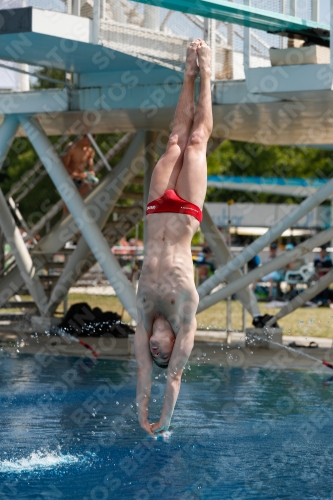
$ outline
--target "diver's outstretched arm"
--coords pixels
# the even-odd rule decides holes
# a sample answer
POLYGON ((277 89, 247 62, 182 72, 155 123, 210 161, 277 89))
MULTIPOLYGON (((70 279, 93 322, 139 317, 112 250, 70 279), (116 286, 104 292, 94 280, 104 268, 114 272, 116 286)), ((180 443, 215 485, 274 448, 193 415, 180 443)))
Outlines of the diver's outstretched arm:
POLYGON ((158 433, 168 430, 176 403, 177 401, 180 389, 182 372, 191 353, 194 343, 194 337, 197 326, 196 318, 194 317, 191 323, 182 325, 177 335, 173 350, 168 367, 167 380, 163 406, 159 422, 152 424, 151 429, 154 433, 158 433))
POLYGON ((140 426, 154 438, 148 419, 148 409, 151 391, 152 365, 152 359, 149 348, 149 339, 148 334, 141 320, 137 326, 135 334, 134 347, 135 345, 135 352, 138 368, 137 388, 136 399, 140 426))

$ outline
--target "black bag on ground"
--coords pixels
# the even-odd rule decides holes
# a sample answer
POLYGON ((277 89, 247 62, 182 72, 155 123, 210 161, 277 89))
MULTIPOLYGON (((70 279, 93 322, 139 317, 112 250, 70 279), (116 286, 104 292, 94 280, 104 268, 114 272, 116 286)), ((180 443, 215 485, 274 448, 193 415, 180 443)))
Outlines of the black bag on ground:
POLYGON ((88 336, 92 337, 111 336, 118 338, 127 338, 130 333, 134 333, 134 330, 128 325, 121 322, 121 317, 116 313, 109 311, 104 313, 99 307, 92 309, 87 303, 83 302, 81 303, 73 304, 68 311, 59 327, 71 334, 77 336, 88 336))

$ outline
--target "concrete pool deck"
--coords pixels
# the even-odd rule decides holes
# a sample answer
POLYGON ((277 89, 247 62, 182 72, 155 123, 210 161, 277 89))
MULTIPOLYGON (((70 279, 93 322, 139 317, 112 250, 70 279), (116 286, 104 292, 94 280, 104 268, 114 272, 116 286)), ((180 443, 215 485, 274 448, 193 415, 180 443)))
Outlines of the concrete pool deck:
MULTIPOLYGON (((333 375, 332 371, 320 362, 324 360, 333 364, 333 356, 332 339, 313 337, 289 336, 283 336, 283 344, 287 345, 291 342, 295 342, 299 345, 308 345, 312 341, 318 344, 318 348, 297 348, 293 350, 282 348, 258 348, 254 346, 245 347, 245 335, 241 333, 230 333, 227 343, 227 332, 215 331, 200 331, 196 334, 194 347, 189 362, 193 364, 212 364, 227 367, 258 367, 280 369, 288 368, 321 372, 328 376, 333 375), (307 358, 304 354, 312 356, 318 360, 307 358)), ((44 334, 27 333, 22 329, 18 330, 17 325, 13 328, 8 326, 0 330, 0 352, 31 354, 46 356, 68 356, 91 357, 91 353, 81 345, 58 336, 51 336, 44 334)), ((133 346, 134 334, 128 338, 100 337, 101 338, 80 337, 80 339, 91 345, 99 354, 99 359, 134 359, 134 353, 133 346)))

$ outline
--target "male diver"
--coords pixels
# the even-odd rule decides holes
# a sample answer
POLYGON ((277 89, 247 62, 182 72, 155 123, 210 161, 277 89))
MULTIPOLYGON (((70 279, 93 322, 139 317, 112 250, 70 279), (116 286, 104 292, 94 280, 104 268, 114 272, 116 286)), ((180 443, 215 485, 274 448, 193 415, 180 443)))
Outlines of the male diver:
POLYGON ((165 152, 158 161, 152 176, 146 212, 147 238, 144 261, 139 283, 137 300, 138 314, 138 322, 135 337, 135 353, 138 366, 137 403, 140 426, 152 436, 168 429, 180 389, 182 372, 193 348, 195 331, 197 325, 195 317, 199 299, 194 282, 191 241, 202 219, 202 209, 207 187, 207 174, 206 151, 213 124, 210 80, 211 74, 211 50, 204 41, 198 39, 191 43, 187 50, 184 80, 178 104, 175 113, 172 131, 165 152), (161 417, 157 423, 148 423, 148 408, 151 391, 151 382, 153 362, 162 368, 167 368, 167 381, 161 417), (194 86, 199 65, 200 93, 197 105, 194 111, 194 86))

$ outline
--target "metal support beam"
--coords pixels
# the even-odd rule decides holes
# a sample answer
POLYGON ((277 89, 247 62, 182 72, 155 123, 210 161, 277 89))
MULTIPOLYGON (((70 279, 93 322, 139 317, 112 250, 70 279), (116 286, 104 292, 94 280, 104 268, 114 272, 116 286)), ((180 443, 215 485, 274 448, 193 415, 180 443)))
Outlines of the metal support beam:
POLYGON ((73 15, 80 16, 81 8, 81 0, 73 0, 73 15))
POLYGON ((0 211, 1 215, 0 222, 2 229, 11 248, 22 277, 28 288, 30 294, 34 300, 42 316, 45 316, 47 300, 43 287, 40 281, 28 250, 7 204, 5 197, 1 189, 0 190, 0 211))
POLYGON ((38 243, 37 242, 37 241, 34 236, 34 235, 33 231, 32 233, 29 227, 25 221, 13 198, 12 197, 8 197, 8 203, 17 219, 22 228, 23 228, 34 244, 38 243))
POLYGON ((216 70, 216 20, 214 19, 204 18, 204 36, 205 40, 210 47, 211 49, 212 54, 211 69, 211 80, 215 80, 216 70))
MULTIPOLYGON (((122 159, 118 165, 100 181, 93 191, 85 197, 85 210, 89 210, 93 212, 106 209, 103 207, 109 207, 111 202, 115 195, 121 195, 122 191, 119 187, 122 183, 122 178, 126 178, 132 168, 133 157, 135 158, 134 162, 139 172, 144 168, 144 158, 140 155, 144 147, 145 132, 138 132, 133 139, 122 159)), ((57 227, 38 244, 38 250, 42 252, 49 253, 58 250, 77 233, 80 229, 73 219, 72 214, 68 214, 68 216, 61 220, 57 227)))
POLYGON ((144 27, 150 29, 157 31, 160 29, 159 12, 160 14, 159 7, 149 5, 145 5, 144 8, 144 27))
MULTIPOLYGON (((331 207, 330 205, 331 212, 330 217, 331 223, 331 227, 333 227, 333 200, 331 200, 331 207)), ((332 249, 330 253, 332 259, 333 257, 333 238, 332 241, 330 243, 331 249, 332 249)))
POLYGON ((96 150, 106 168, 107 168, 108 171, 111 171, 112 169, 104 155, 100 149, 98 145, 91 134, 89 132, 87 135, 90 141, 96 150))
MULTIPOLYGON (((333 33, 333 0, 330 0, 330 34, 333 33)), ((333 66, 333 50, 330 50, 330 71, 332 74, 333 66)))
MULTIPOLYGON (((244 47, 243 51, 244 63, 244 70, 245 74, 247 73, 251 66, 251 28, 249 27, 244 27, 244 47)), ((244 0, 244 5, 250 6, 250 0, 244 0)))
POLYGON ((89 213, 81 197, 49 140, 40 126, 39 122, 34 118, 29 118, 21 116, 20 121, 37 153, 42 161, 52 180, 62 197, 73 217, 82 234, 117 294, 124 307, 135 320, 137 313, 135 291, 128 280, 123 273, 119 264, 115 257, 111 252, 109 247, 95 221, 96 213, 89 213))
POLYGON ((7 115, 5 118, 3 123, 0 129, 0 171, 4 161, 7 155, 10 148, 19 126, 19 123, 16 115, 7 115))
POLYGON ((210 307, 220 301, 242 290, 249 285, 257 281, 271 272, 282 268, 294 260, 297 259, 311 251, 317 246, 323 245, 333 237, 333 228, 330 228, 303 242, 294 249, 279 256, 267 263, 257 268, 221 289, 214 293, 203 298, 200 302, 198 308, 198 313, 210 307))
POLYGON ((5 236, 0 226, 0 272, 4 269, 5 263, 5 236))
MULTIPOLYGON (((215 225, 207 209, 204 204, 203 211, 203 219, 201 225, 201 229, 204 234, 207 241, 219 265, 224 265, 233 258, 233 257, 220 232, 215 225)), ((261 315, 256 297, 251 289, 244 287, 244 289, 238 291, 237 297, 249 313, 254 317, 261 315)), ((238 269, 229 276, 228 281, 231 282, 237 282, 243 275, 241 271, 238 269)))
MULTIPOLYGON (((144 168, 144 162, 142 157, 142 165, 140 166, 141 159, 140 154, 144 147, 145 132, 138 132, 135 135, 121 161, 113 171, 105 176, 94 190, 86 196, 85 201, 86 210, 90 210, 94 213, 104 209, 109 206, 111 198, 117 193, 121 195, 118 185, 122 177, 126 177, 131 168, 133 158, 137 157, 138 172, 144 168)), ((79 230, 71 214, 68 214, 57 226, 36 245, 34 251, 38 251, 38 259, 40 262, 40 268, 44 263, 43 253, 47 254, 57 251, 62 248, 64 244, 76 234, 79 230)), ((4 304, 12 295, 16 293, 23 284, 23 280, 18 269, 16 267, 0 280, 0 305, 4 304)), ((36 258, 35 257, 34 261, 37 268, 36 258)), ((37 225, 33 229, 37 231, 37 225)))
POLYGON ((66 297, 71 286, 73 286, 81 274, 81 270, 85 264, 90 253, 90 249, 84 238, 82 237, 67 262, 57 282, 53 288, 47 307, 48 316, 52 316, 55 312, 58 306, 66 297))
POLYGON ((329 272, 317 282, 306 290, 300 294, 293 299, 285 306, 272 318, 267 322, 266 327, 270 327, 278 320, 286 316, 297 309, 316 296, 330 285, 333 281, 333 270, 329 272))
POLYGON ((319 8, 320 4, 320 0, 312 0, 312 15, 311 17, 312 21, 318 22, 319 20, 319 15, 320 11, 319 8))
POLYGON ((100 0, 94 0, 93 7, 93 43, 97 45, 99 42, 100 22, 101 11, 100 6, 100 0))
POLYGON ((145 135, 145 157, 144 182, 144 199, 143 212, 144 222, 144 247, 146 244, 146 214, 145 212, 147 204, 152 174, 155 166, 155 152, 156 132, 151 131, 147 131, 145 135))
POLYGON ((101 20, 105 19, 106 13, 106 0, 100 0, 100 18, 101 20))
POLYGON ((227 43, 229 47, 229 49, 227 53, 228 71, 228 76, 232 81, 233 77, 234 71, 233 72, 234 64, 234 25, 228 22, 227 27, 227 43))
POLYGON ((290 16, 296 17, 297 7, 297 0, 290 0, 290 16))
POLYGON ((264 247, 273 241, 287 229, 294 226, 295 223, 314 208, 331 196, 333 191, 333 180, 329 180, 323 187, 319 189, 312 195, 305 200, 294 210, 279 221, 263 235, 255 240, 238 255, 233 259, 224 267, 216 271, 213 276, 207 279, 198 289, 199 296, 201 298, 208 294, 219 284, 227 279, 231 273, 242 266, 261 251, 264 247))
MULTIPOLYGON (((49 314, 52 314, 56 310, 58 306, 65 298, 70 287, 92 267, 96 261, 89 248, 88 247, 87 253, 84 253, 84 246, 85 240, 82 238, 79 243, 77 248, 70 258, 72 262, 67 266, 66 266, 52 293, 52 304, 49 302, 49 314)), ((114 245, 133 228, 142 218, 142 204, 134 204, 131 208, 131 213, 117 221, 116 226, 113 230, 108 231, 108 227, 104 233, 111 249, 113 245, 114 245)))
MULTIPOLYGON (((81 275, 81 271, 90 254, 90 249, 84 238, 81 238, 75 250, 68 260, 62 274, 53 289, 51 295, 48 306, 48 310, 49 314, 53 314, 62 300, 64 299, 68 292, 70 287, 74 285, 81 275)), ((108 178, 108 185, 117 182, 117 190, 114 191, 111 198, 107 196, 106 186, 104 192, 104 199, 109 199, 109 203, 101 206, 95 221, 99 228, 103 228, 114 208, 119 198, 121 193, 125 187, 138 173, 136 162, 141 154, 141 149, 139 148, 136 155, 130 159, 128 153, 126 156, 126 162, 120 162, 108 178)))

